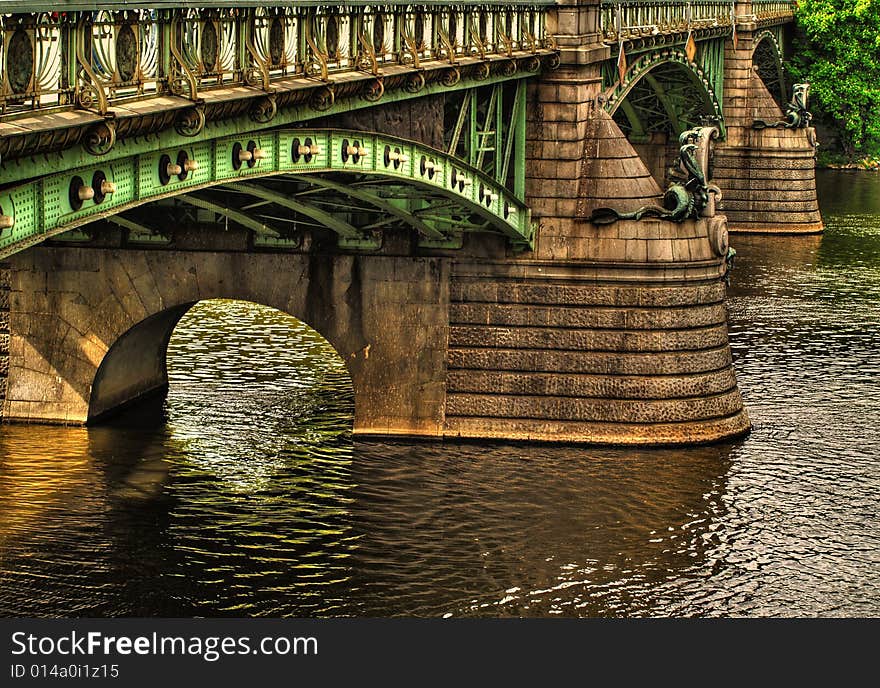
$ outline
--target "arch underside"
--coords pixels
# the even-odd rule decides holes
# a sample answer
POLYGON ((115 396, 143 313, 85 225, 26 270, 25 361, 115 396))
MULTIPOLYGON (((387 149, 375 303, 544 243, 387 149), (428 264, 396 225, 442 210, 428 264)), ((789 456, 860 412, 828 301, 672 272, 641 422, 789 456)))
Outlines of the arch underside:
MULTIPOLYGON (((250 231, 254 247, 277 248, 299 248, 306 235, 325 238, 341 248, 370 250, 381 247, 383 232, 409 231, 415 235, 421 247, 459 249, 465 232, 495 232, 490 221, 447 195, 398 180, 354 173, 324 173, 311 175, 281 175, 218 185, 163 199, 109 217, 106 221, 125 230, 128 243, 156 245, 171 242, 178 227, 220 226, 225 230, 237 228, 250 231)), ((89 240, 102 229, 100 223, 85 226, 74 238, 89 240)))
POLYGON ((83 239, 101 225, 87 226, 101 219, 122 226, 137 242, 160 242, 186 221, 240 226, 252 232, 255 245, 297 247, 306 230, 322 229, 335 233, 340 248, 371 250, 380 247, 384 230, 411 229, 424 247, 458 248, 464 232, 491 232, 503 235, 515 247, 528 247, 534 238, 528 208, 506 186, 454 156, 418 143, 386 135, 335 129, 286 129, 229 137, 168 151, 159 151, 52 175, 0 192, 0 214, 11 220, 13 227, 0 233, 0 256, 5 257, 50 238, 84 227, 83 239), (115 184, 113 192, 79 200, 75 184, 85 185, 95 192, 102 178, 115 184), (185 171, 186 161, 198 163, 185 171))
POLYGON ((686 66, 673 61, 659 63, 644 74, 628 88, 623 97, 616 99, 610 110, 615 121, 630 141, 645 141, 654 133, 663 132, 675 138, 684 131, 706 123, 707 120, 717 115, 712 95, 701 82, 698 76, 686 66))
POLYGON ((775 36, 768 31, 760 35, 754 49, 752 61, 754 69, 779 107, 784 111, 787 97, 784 71, 778 42, 775 36))

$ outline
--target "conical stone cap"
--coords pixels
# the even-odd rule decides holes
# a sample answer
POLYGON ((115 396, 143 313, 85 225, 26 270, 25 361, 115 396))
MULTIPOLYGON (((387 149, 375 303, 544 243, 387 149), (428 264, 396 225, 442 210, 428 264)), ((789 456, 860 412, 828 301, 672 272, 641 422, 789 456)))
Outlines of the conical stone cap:
POLYGON ((780 107, 773 98, 760 76, 753 70, 749 85, 749 105, 753 119, 763 120, 769 122, 774 122, 783 119, 784 115, 780 107))
POLYGON ((612 118, 604 109, 599 108, 588 123, 585 137, 584 156, 579 184, 578 210, 581 217, 589 217, 596 208, 613 208, 621 212, 633 211, 644 205, 661 204, 661 190, 643 162, 612 118))

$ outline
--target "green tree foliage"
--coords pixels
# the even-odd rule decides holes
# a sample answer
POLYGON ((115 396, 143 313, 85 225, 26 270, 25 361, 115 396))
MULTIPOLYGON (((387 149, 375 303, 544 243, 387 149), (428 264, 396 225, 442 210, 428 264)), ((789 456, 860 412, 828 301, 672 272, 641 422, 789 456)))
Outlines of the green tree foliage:
POLYGON ((802 39, 796 47, 794 60, 791 66, 793 74, 798 81, 808 81, 811 85, 811 98, 821 118, 837 130, 844 152, 851 156, 859 152, 874 155, 880 154, 880 0, 801 0, 796 15, 802 39))

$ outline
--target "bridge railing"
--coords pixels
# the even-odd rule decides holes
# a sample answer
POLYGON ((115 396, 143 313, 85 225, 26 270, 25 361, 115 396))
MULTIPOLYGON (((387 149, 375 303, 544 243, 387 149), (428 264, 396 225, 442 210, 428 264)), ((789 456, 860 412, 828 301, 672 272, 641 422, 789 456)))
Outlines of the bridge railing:
POLYGON ((605 40, 611 42, 660 34, 664 34, 731 24, 731 1, 708 0, 693 2, 670 2, 666 0, 601 0, 601 29, 605 40))
POLYGON ((759 21, 771 19, 786 18, 793 16, 796 4, 795 0, 752 0, 752 6, 753 12, 759 21))
MULTIPOLYGON (((734 5, 730 0, 697 0, 690 2, 663 0, 601 0, 600 25, 604 40, 608 42, 647 37, 654 35, 676 33, 731 25, 734 5)), ((753 10, 758 20, 783 18, 793 16, 794 0, 752 0, 753 10)))
POLYGON ((111 104, 154 95, 180 95, 196 101, 204 90, 244 85, 271 91, 274 80, 298 77, 328 81, 338 72, 365 71, 378 76, 395 65, 418 69, 425 61, 440 60, 454 65, 458 60, 530 52, 547 48, 546 13, 553 0, 541 0, 421 5, 395 3, 344 5, 314 2, 189 2, 82 2, 63 0, 53 4, 9 0, 0 4, 0 114, 67 106, 107 113, 111 104))

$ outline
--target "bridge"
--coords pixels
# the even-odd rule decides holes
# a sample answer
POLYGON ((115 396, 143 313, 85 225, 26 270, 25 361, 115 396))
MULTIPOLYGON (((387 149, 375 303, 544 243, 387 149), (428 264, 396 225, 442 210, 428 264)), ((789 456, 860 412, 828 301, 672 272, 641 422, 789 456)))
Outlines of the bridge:
POLYGON ((346 361, 355 391, 355 434, 514 439, 616 444, 671 444, 709 442, 745 434, 750 426, 734 376, 727 336, 724 280, 729 269, 728 231, 821 232, 814 177, 815 135, 807 108, 808 86, 787 84, 783 61, 791 46, 792 3, 782 0, 680 2, 612 0, 433 3, 186 1, 109 2, 10 0, 0 14, 0 383, 4 421, 92 424, 167 388, 166 347, 176 323, 198 300, 223 297, 254 301, 284 310, 316 328, 346 361))

